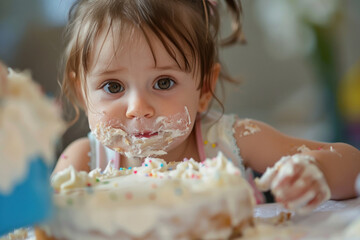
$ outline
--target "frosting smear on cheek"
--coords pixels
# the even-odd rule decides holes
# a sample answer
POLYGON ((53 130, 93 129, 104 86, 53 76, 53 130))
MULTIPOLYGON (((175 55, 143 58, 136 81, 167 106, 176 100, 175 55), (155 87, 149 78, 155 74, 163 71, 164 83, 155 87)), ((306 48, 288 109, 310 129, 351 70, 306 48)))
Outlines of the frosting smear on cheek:
POLYGON ((191 119, 187 107, 185 107, 183 112, 168 116, 160 116, 155 119, 134 119, 125 125, 118 120, 104 121, 100 120, 92 130, 92 132, 97 139, 104 145, 122 154, 124 154, 129 158, 142 158, 152 156, 164 155, 168 152, 164 151, 169 147, 172 142, 178 138, 187 134, 191 131, 191 119))

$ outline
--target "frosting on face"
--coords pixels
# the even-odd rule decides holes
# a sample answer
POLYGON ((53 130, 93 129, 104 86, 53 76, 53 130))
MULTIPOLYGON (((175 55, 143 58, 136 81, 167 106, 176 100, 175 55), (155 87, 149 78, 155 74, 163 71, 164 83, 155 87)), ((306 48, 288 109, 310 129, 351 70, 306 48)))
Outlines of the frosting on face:
POLYGON ((196 227, 196 231, 202 235, 215 236, 216 239, 226 239, 231 232, 232 227, 238 224, 243 220, 252 217, 252 209, 254 202, 251 188, 241 174, 240 170, 234 166, 232 162, 219 153, 216 158, 206 160, 200 163, 192 159, 181 162, 168 164, 161 158, 146 158, 142 166, 125 169, 115 169, 109 164, 103 173, 98 168, 88 173, 75 171, 74 168, 70 167, 54 175, 52 184, 56 192, 54 199, 56 205, 59 209, 54 223, 50 224, 53 235, 59 237, 74 236, 78 234, 84 234, 88 231, 95 231, 100 233, 99 239, 105 236, 112 238, 122 238, 116 235, 119 231, 128 234, 133 237, 140 237, 149 232, 156 232, 156 239, 174 239, 176 235, 180 233, 184 234, 189 229, 196 227), (215 230, 208 224, 199 224, 221 214, 228 214, 231 222, 224 231, 215 230))
POLYGON ((1 100, 0 105, 0 193, 10 193, 14 185, 27 175, 28 162, 36 157, 41 156, 50 167, 54 163, 54 144, 58 136, 65 130, 65 124, 61 119, 61 115, 58 108, 51 99, 45 97, 39 85, 32 81, 29 73, 18 73, 10 70, 7 80, 7 86, 6 93, 1 100))
POLYGON ((183 112, 168 116, 161 116, 152 121, 141 119, 137 119, 126 126, 119 121, 113 120, 110 122, 105 122, 99 121, 92 131, 96 138, 104 145, 126 155, 127 157, 131 158, 138 157, 143 158, 149 156, 163 155, 166 154, 166 150, 174 140, 191 132, 191 119, 187 108, 185 107, 183 112))

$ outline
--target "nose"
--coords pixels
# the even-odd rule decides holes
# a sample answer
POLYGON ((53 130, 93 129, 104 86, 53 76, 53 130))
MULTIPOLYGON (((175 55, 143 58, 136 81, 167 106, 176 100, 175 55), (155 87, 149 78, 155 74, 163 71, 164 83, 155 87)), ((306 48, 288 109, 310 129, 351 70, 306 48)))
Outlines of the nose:
POLYGON ((129 97, 128 104, 126 112, 126 117, 130 119, 135 118, 150 118, 154 116, 155 112, 155 110, 148 98, 146 96, 138 94, 133 94, 133 95, 129 97))

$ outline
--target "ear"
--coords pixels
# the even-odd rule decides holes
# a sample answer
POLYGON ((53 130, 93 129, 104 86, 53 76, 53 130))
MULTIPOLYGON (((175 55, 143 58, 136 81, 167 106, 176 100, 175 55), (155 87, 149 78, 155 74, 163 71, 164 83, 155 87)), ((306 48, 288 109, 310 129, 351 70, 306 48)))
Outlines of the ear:
POLYGON ((202 113, 206 111, 207 111, 209 105, 213 97, 212 93, 214 93, 217 81, 220 73, 221 67, 222 66, 218 63, 215 63, 212 68, 210 74, 210 88, 209 88, 206 86, 202 86, 200 99, 199 101, 198 112, 202 113))

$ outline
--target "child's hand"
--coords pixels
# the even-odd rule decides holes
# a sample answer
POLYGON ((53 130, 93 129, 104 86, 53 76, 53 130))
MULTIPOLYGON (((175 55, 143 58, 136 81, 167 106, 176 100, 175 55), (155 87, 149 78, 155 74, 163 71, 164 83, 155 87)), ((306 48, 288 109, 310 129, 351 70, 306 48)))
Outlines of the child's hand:
POLYGON ((268 168, 260 179, 254 179, 259 189, 265 191, 271 189, 276 199, 276 201, 282 203, 287 208, 301 213, 305 213, 310 211, 317 207, 321 203, 329 199, 330 197, 330 191, 323 174, 317 166, 313 157, 307 155, 295 154, 297 155, 282 157, 272 168, 268 168))

